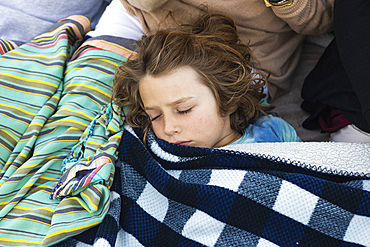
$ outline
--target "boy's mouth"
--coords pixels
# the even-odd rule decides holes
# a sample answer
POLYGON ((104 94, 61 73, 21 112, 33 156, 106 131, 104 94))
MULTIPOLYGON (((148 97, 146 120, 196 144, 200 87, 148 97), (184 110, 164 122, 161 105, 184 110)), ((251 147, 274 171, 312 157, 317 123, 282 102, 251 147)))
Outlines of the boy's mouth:
POLYGON ((172 143, 175 144, 180 145, 187 146, 192 142, 190 141, 179 141, 172 143))

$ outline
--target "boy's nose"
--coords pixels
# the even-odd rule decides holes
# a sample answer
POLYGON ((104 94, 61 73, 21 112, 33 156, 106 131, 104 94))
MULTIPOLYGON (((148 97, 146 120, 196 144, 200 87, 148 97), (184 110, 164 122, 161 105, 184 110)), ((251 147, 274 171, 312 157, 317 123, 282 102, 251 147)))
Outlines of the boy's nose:
POLYGON ((181 129, 178 123, 175 118, 171 117, 165 117, 164 122, 164 131, 166 135, 171 136, 173 135, 181 132, 181 129))

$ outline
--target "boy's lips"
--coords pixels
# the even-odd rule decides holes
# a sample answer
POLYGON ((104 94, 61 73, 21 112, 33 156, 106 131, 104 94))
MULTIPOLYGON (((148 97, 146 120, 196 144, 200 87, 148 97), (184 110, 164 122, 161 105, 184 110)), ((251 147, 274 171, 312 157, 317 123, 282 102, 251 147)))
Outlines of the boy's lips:
POLYGON ((177 141, 172 144, 182 145, 185 145, 186 146, 190 144, 192 142, 190 141, 177 141))

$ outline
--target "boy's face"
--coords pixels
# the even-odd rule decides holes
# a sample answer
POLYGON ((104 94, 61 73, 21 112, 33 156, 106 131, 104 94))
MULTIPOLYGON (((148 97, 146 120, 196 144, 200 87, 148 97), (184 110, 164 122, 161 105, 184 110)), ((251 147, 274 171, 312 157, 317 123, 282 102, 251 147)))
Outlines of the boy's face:
POLYGON ((139 85, 139 91, 146 112, 150 117, 153 130, 157 137, 171 143, 182 145, 210 148, 215 148, 227 145, 238 139, 241 135, 230 128, 230 113, 223 117, 219 113, 219 108, 211 89, 204 85, 199 78, 195 70, 189 67, 182 67, 170 73, 156 77, 145 76, 139 85))

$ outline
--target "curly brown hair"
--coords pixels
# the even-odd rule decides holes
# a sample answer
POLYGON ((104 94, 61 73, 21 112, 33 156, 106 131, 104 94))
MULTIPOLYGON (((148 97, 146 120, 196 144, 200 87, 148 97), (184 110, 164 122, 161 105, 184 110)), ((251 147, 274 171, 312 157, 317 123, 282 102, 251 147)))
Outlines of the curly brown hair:
POLYGON ((193 68, 200 77, 202 82, 212 90, 218 104, 220 116, 224 116, 231 112, 230 119, 231 128, 241 133, 262 114, 274 107, 260 103, 264 97, 263 88, 267 79, 264 75, 253 70, 251 51, 247 45, 240 42, 234 21, 227 14, 206 12, 192 23, 181 25, 174 29, 160 30, 151 35, 144 36, 137 43, 139 48, 137 57, 130 59, 116 70, 113 88, 113 98, 121 108, 129 109, 125 112, 121 111, 121 116, 130 126, 142 128, 145 135, 152 124, 144 109, 139 90, 139 83, 147 75, 155 77, 166 74, 178 68, 187 66, 193 68))

